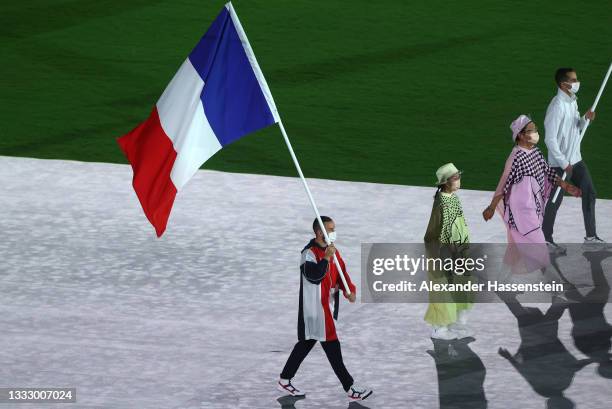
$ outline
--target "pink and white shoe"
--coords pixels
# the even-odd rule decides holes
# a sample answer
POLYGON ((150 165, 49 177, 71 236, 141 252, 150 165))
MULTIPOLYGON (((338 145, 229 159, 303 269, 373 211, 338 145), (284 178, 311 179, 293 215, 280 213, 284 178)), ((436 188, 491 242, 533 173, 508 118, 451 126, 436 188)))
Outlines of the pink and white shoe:
POLYGON ((305 393, 296 388, 292 385, 291 380, 283 379, 279 379, 277 386, 279 390, 284 392, 292 396, 299 397, 304 397, 305 393))
POLYGON ((364 400, 368 398, 373 392, 371 389, 359 387, 358 387, 354 385, 349 388, 348 392, 348 396, 349 400, 354 401, 364 400))

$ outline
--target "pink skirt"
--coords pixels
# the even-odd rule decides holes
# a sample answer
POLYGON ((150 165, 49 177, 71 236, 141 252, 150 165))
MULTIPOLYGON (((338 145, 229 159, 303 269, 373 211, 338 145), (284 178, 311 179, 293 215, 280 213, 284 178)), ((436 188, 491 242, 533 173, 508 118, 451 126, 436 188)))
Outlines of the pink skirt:
POLYGON ((551 263, 542 228, 543 213, 550 188, 548 182, 545 194, 539 193, 539 186, 536 180, 530 176, 525 176, 520 182, 512 186, 511 190, 506 200, 506 206, 501 206, 502 217, 507 229, 508 245, 503 262, 510 266, 513 273, 528 273, 546 267, 551 263), (509 224, 511 210, 516 229, 509 224), (539 205, 541 212, 540 216, 536 210, 539 205))

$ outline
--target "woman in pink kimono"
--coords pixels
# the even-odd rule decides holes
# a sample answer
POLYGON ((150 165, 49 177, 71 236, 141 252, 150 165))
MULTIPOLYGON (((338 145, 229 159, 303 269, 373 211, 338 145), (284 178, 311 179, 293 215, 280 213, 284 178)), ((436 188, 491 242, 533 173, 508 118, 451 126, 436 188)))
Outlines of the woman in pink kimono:
POLYGON ((526 115, 520 115, 510 126, 515 144, 506 162, 505 167, 490 205, 483 212, 484 221, 491 219, 497 209, 506 225, 509 245, 504 261, 512 267, 513 272, 530 272, 546 267, 550 260, 541 226, 546 203, 554 186, 558 185, 564 190, 576 197, 581 195, 580 189, 560 179, 546 161, 542 153, 537 147, 539 136, 535 123, 526 115))

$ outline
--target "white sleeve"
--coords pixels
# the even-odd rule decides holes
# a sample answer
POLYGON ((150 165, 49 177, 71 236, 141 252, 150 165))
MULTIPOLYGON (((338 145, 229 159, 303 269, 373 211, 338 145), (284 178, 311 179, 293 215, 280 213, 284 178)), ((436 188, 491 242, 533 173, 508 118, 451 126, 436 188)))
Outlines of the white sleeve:
POLYGON ((559 134, 562 117, 562 111, 558 104, 552 103, 547 110, 544 122, 545 128, 545 143, 551 156, 553 157, 556 163, 560 164, 564 170, 569 165, 569 161, 561 151, 559 147, 559 134))
POLYGON ((577 113, 578 119, 578 127, 581 133, 586 125, 586 117, 583 115, 581 118, 579 112, 577 113))
POLYGON ((307 249, 301 253, 301 257, 300 264, 301 265, 307 262, 310 262, 317 263, 316 257, 311 249, 307 249))

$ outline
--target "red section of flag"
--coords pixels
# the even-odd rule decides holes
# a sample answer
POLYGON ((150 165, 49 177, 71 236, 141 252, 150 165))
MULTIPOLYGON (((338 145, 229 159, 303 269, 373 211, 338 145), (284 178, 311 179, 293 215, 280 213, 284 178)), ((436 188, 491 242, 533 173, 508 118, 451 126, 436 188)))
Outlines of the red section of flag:
POLYGON ((116 140, 133 168, 133 186, 146 216, 155 229, 158 238, 164 233, 170 213, 177 191, 170 177, 171 172, 177 155, 171 140, 165 133, 161 125, 156 107, 154 107, 150 117, 130 132, 116 140))

